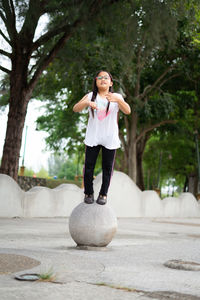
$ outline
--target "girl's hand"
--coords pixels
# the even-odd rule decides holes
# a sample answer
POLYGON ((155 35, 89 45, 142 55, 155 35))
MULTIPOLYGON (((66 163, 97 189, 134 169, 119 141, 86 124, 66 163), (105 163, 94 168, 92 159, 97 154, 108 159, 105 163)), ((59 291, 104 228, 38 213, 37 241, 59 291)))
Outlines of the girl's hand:
POLYGON ((95 102, 91 101, 90 100, 88 106, 92 108, 93 110, 96 109, 97 109, 97 104, 95 102))
POLYGON ((117 95, 114 93, 108 92, 110 93, 108 93, 105 95, 108 101, 110 102, 114 102, 118 103, 119 108, 123 113, 128 115, 129 113, 130 115, 131 111, 129 104, 127 103, 123 100, 117 95))
POLYGON ((93 109, 97 109, 97 107, 96 103, 89 100, 88 98, 88 94, 86 94, 79 102, 74 105, 73 110, 75 112, 79 112, 86 108, 87 107, 91 107, 93 109))
POLYGON ((118 102, 120 99, 113 93, 110 92, 105 95, 105 96, 109 102, 118 102))

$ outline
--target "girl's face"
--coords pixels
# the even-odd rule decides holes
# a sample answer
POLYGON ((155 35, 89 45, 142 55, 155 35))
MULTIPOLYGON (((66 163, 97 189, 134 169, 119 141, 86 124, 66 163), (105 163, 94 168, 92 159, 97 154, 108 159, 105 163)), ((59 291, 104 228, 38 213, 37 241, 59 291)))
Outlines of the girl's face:
POLYGON ((96 78, 96 83, 98 90, 103 90, 101 91, 109 90, 109 86, 110 88, 113 84, 113 83, 108 73, 103 71, 99 73, 96 78))

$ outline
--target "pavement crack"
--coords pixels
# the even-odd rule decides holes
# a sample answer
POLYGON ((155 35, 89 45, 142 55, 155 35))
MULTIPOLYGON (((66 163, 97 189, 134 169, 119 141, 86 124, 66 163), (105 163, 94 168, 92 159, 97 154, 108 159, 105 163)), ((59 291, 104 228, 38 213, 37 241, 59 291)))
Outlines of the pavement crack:
POLYGON ((165 300, 173 299, 180 300, 189 300, 187 299, 194 300, 199 300, 200 298, 194 295, 188 294, 179 293, 174 291, 147 291, 133 288, 121 286, 119 285, 109 284, 104 282, 94 283, 85 281, 84 283, 88 283, 86 284, 102 287, 106 287, 111 288, 116 290, 120 290, 126 292, 132 293, 136 293, 140 295, 140 296, 144 296, 152 299, 165 300))
POLYGON ((106 268, 104 264, 102 263, 98 263, 102 266, 102 270, 99 271, 95 274, 98 275, 104 272, 106 268))

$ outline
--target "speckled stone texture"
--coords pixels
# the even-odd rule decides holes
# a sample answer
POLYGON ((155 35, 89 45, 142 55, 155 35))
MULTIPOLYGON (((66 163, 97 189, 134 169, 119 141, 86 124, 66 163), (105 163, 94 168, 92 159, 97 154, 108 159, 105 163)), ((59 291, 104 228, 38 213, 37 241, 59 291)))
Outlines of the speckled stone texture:
POLYGON ((103 247, 107 246, 111 241, 115 234, 117 229, 117 219, 115 214, 113 210, 107 205, 99 205, 94 202, 93 204, 87 204, 83 202, 74 208, 69 219, 69 230, 72 238, 78 246, 84 246, 103 247))

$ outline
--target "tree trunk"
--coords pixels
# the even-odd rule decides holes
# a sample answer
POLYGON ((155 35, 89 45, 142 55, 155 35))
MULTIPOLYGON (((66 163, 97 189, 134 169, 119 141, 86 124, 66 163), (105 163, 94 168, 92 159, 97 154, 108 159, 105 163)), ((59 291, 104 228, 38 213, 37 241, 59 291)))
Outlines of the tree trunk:
MULTIPOLYGON (((79 20, 72 25, 71 29, 64 31, 58 42, 54 45, 49 53, 41 58, 36 65, 36 70, 34 74, 30 75, 29 65, 32 53, 32 52, 36 50, 40 45, 36 47, 33 43, 33 39, 36 27, 41 13, 38 10, 32 21, 30 18, 31 25, 25 22, 24 26, 20 33, 15 35, 13 39, 13 51, 11 56, 12 66, 10 74, 9 72, 10 80, 10 89, 9 110, 6 135, 3 152, 2 160, 0 169, 0 173, 7 174, 17 181, 17 177, 18 173, 20 152, 22 139, 22 136, 27 109, 28 104, 35 86, 42 72, 54 58, 58 52, 65 44, 71 35, 71 30, 76 28, 79 24, 79 20)), ((34 4, 38 5, 39 1, 34 4)), ((52 36, 50 34, 49 40, 52 36)))
POLYGON ((15 103, 11 102, 9 106, 9 110, 7 126, 6 135, 3 151, 2 161, 0 171, 0 173, 7 174, 13 178, 13 179, 17 180, 20 153, 22 138, 22 136, 24 125, 27 109, 28 101, 23 101, 21 97, 20 101, 16 101, 15 103))
POLYGON ((188 192, 192 193, 195 197, 197 195, 198 191, 198 177, 196 173, 191 173, 193 174, 189 174, 188 177, 188 192))
POLYGON ((136 183, 137 179, 137 160, 136 137, 137 119, 136 113, 134 116, 132 114, 132 119, 130 132, 128 150, 128 174, 132 180, 136 183))
POLYGON ((127 158, 124 151, 123 153, 122 151, 122 153, 119 151, 117 151, 117 157, 115 161, 115 169, 118 171, 122 172, 127 173, 128 168, 127 167, 127 158))
POLYGON ((188 190, 188 176, 186 176, 185 179, 183 190, 183 192, 187 192, 188 190))
POLYGON ((137 183, 138 187, 142 190, 145 190, 144 180, 143 175, 142 160, 142 156, 143 156, 141 152, 137 152, 137 183))
POLYGON ((11 88, 10 90, 9 109, 7 125, 6 136, 3 151, 0 173, 6 174, 17 180, 20 152, 24 125, 27 109, 28 104, 31 94, 26 88, 26 72, 24 72, 26 68, 24 64, 21 61, 15 64, 16 69, 12 73, 10 77, 10 84, 11 88))
POLYGON ((137 184, 141 190, 145 190, 144 178, 143 173, 143 168, 142 164, 143 158, 143 154, 145 149, 146 143, 147 142, 149 138, 149 134, 145 134, 144 136, 140 138, 140 139, 137 143, 136 147, 137 151, 137 184))
POLYGON ((131 146, 128 151, 128 174, 131 179, 136 183, 137 175, 137 168, 136 151, 136 143, 133 141, 131 146))

